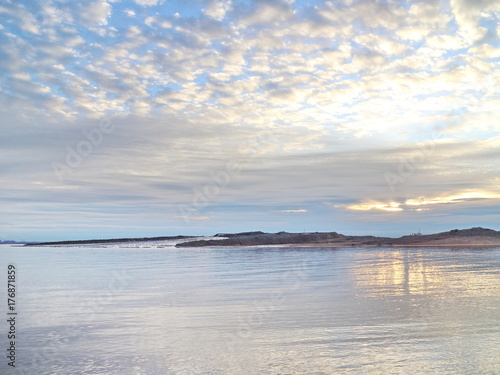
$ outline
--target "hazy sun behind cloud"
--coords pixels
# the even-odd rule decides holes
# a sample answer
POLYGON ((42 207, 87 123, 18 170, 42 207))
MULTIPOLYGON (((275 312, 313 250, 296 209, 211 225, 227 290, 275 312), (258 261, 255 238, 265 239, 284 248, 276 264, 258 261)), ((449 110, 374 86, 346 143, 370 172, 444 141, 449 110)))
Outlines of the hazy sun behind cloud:
POLYGON ((345 207, 349 210, 357 210, 361 211, 378 210, 393 212, 398 212, 408 210, 421 210, 421 208, 414 209, 415 206, 444 205, 442 204, 456 204, 476 200, 500 200, 500 194, 496 193, 473 191, 469 191, 447 196, 432 198, 420 197, 416 199, 409 199, 401 203, 395 202, 384 203, 378 202, 371 202, 347 205, 345 207))

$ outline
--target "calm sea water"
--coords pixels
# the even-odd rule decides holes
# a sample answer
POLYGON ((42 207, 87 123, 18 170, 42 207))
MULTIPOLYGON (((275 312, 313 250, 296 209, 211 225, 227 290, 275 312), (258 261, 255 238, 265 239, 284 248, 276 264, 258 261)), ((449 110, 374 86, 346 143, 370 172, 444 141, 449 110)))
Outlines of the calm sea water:
POLYGON ((70 374, 334 374, 500 374, 500 249, 389 249, 261 248, 181 249, 171 248, 103 249, 81 248, 25 248, 0 246, 1 308, 0 343, 3 354, 0 360, 0 373, 40 375, 70 374), (16 369, 7 366, 7 267, 11 263, 17 268, 16 322, 16 369))

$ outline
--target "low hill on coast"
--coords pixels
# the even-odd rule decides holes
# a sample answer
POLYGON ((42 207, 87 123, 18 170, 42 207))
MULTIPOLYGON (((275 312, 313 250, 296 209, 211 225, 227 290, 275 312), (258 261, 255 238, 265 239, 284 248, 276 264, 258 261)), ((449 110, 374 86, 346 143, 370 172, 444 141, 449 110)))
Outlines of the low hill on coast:
POLYGON ((323 242, 327 243, 336 241, 337 240, 342 240, 346 237, 335 232, 311 233, 291 233, 283 232, 275 233, 253 232, 249 233, 229 234, 219 234, 215 237, 227 237, 224 239, 200 240, 177 244, 176 247, 189 247, 212 246, 246 246, 269 245, 276 245, 302 243, 318 243, 323 242))

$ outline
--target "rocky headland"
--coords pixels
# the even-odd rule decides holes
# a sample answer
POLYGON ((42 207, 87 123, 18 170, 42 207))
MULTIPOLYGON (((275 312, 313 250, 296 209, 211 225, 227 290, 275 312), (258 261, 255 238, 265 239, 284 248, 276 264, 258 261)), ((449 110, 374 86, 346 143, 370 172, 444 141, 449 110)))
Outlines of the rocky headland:
POLYGON ((353 246, 369 247, 390 246, 492 246, 500 246, 500 231, 476 227, 470 229, 460 230, 456 229, 446 232, 425 235, 418 233, 397 238, 385 237, 378 237, 369 235, 363 236, 349 236, 334 232, 294 233, 280 232, 276 233, 250 232, 231 234, 218 234, 214 237, 223 237, 223 239, 216 239, 189 241, 177 244, 176 247, 230 246, 251 246, 274 245, 338 247, 353 246))

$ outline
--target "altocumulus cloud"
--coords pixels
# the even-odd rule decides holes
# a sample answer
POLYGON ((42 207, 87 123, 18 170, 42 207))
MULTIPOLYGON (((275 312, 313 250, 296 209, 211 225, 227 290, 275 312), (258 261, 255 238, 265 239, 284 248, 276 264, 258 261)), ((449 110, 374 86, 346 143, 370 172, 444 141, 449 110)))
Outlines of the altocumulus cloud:
POLYGON ((447 216, 446 223, 498 224, 499 149, 499 1, 458 0, 427 2, 345 0, 341 1, 243 1, 215 0, 182 2, 153 0, 72 2, 65 0, 23 3, 6 1, 0 5, 0 49, 2 138, 2 226, 0 236, 30 239, 113 235, 244 230, 257 226, 268 229, 303 230, 301 215, 282 215, 286 213, 305 213, 317 228, 349 231, 386 228, 387 234, 414 230, 415 223, 428 222, 433 229, 447 216), (238 163, 242 170, 195 216, 204 219, 188 224, 179 219, 177 204, 190 204, 195 190, 209 183, 211 174, 224 170, 228 162, 238 163), (116 126, 61 182, 53 172, 52 164, 65 159, 67 149, 85 140, 83 131, 95 128, 103 118, 116 126), (432 144, 432 152, 421 154, 420 144, 432 144), (388 187, 387 172, 398 182, 388 187))

